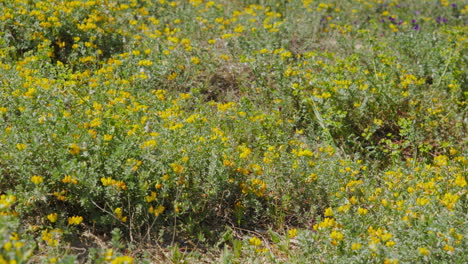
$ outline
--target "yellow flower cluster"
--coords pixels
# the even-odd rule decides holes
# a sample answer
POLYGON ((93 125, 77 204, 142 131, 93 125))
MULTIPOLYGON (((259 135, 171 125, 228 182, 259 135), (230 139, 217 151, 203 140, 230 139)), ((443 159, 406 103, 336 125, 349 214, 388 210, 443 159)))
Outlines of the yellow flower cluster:
POLYGON ((120 189, 124 190, 128 189, 125 183, 126 182, 120 181, 115 180, 110 177, 102 177, 101 180, 101 184, 102 182, 103 186, 112 186, 116 188, 116 189, 120 189))
POLYGON ((72 176, 68 175, 66 175, 62 180, 63 183, 67 183, 78 184, 78 180, 72 176))
POLYGON ((115 209, 114 212, 116 214, 117 218, 121 220, 122 222, 126 222, 127 220, 127 216, 123 217, 123 215, 122 208, 119 207, 115 209))
POLYGON ((243 193, 247 194, 252 193, 256 195, 258 197, 263 197, 267 188, 267 186, 265 182, 259 179, 256 178, 248 180, 246 183, 241 183, 240 186, 241 188, 243 193))
POLYGON ((31 182, 32 182, 37 185, 43 182, 43 177, 41 176, 35 175, 31 177, 31 182))
POLYGON ((83 219, 83 217, 79 216, 73 216, 68 218, 68 224, 71 225, 78 225, 82 223, 83 219))
POLYGON ((149 213, 151 213, 155 215, 155 216, 159 216, 160 215, 164 212, 166 208, 162 205, 160 205, 156 208, 155 208, 152 206, 150 206, 149 211, 149 213))
POLYGON ((5 215, 17 215, 16 211, 12 210, 11 210, 13 206, 17 199, 15 195, 11 195, 1 194, 0 197, 0 216, 5 215))
POLYGON ((51 230, 47 229, 43 231, 41 236, 42 240, 46 242, 49 246, 55 247, 59 245, 59 242, 63 231, 59 229, 53 229, 51 230))
POLYGON ((58 214, 56 213, 52 213, 48 215, 47 214, 47 218, 51 223, 55 223, 56 222, 58 218, 58 214))

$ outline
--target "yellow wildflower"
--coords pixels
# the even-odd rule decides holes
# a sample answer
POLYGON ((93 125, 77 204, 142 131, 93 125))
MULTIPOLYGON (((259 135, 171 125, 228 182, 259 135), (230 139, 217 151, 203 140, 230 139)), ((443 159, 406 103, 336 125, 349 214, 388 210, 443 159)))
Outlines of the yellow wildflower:
POLYGON ((240 158, 242 159, 246 159, 250 154, 252 152, 250 148, 249 148, 244 145, 243 145, 239 147, 239 149, 241 152, 239 155, 240 158))
POLYGON ((157 143, 156 140, 149 140, 147 141, 146 141, 139 147, 143 149, 146 148, 151 148, 155 147, 157 143))
POLYGON ((37 185, 43 182, 43 177, 35 175, 36 176, 32 176, 31 178, 31 182, 32 182, 37 185))
POLYGON ((254 236, 255 237, 250 238, 249 241, 250 245, 257 247, 260 247, 262 245, 262 241, 258 238, 254 236))
POLYGON ((298 232, 296 228, 292 229, 291 228, 288 232, 288 234, 289 238, 293 238, 296 237, 298 232))
POLYGON ((159 216, 161 214, 165 211, 165 207, 163 205, 159 205, 155 210, 154 208, 154 212, 155 216, 159 216))
POLYGON ((18 143, 20 144, 16 144, 17 149, 20 151, 21 151, 27 148, 27 145, 23 143, 18 143))
POLYGON ((78 183, 77 179, 69 175, 66 175, 62 180, 63 183, 71 183, 76 184, 78 183))
POLYGON ((330 236, 332 239, 340 241, 343 240, 344 236, 341 232, 334 230, 330 233, 330 236))
POLYGON ((351 247, 352 250, 359 250, 361 248, 362 244, 358 243, 353 243, 351 247))
POLYGON ((80 153, 81 149, 76 143, 74 143, 69 147, 69 151, 71 155, 76 155, 80 153))
POLYGON ((132 264, 134 263, 134 259, 128 256, 120 256, 122 257, 118 257, 111 261, 111 264, 132 264))
POLYGON ((449 210, 453 210, 455 204, 460 197, 460 196, 456 194, 446 193, 443 198, 440 202, 442 204, 446 206, 449 210))
POLYGON ((384 244, 388 247, 391 247, 395 245, 396 244, 395 241, 391 240, 389 241, 388 241, 384 244))
POLYGON ((169 80, 173 80, 176 79, 177 75, 177 73, 175 72, 172 73, 167 76, 168 81, 169 80))
POLYGON ((362 215, 366 215, 368 212, 368 210, 364 208, 359 207, 357 211, 358 213, 358 214, 362 215))
POLYGON ((48 215, 47 216, 48 220, 52 223, 56 222, 58 217, 58 214, 56 213, 52 213, 48 215))
POLYGON ((447 166, 449 158, 447 156, 443 155, 439 155, 434 158, 434 164, 441 167, 443 166, 447 166))
POLYGON ((443 247, 443 251, 444 250, 451 253, 454 251, 454 247, 447 244, 443 247))
POLYGON ((82 220, 83 222, 83 217, 79 216, 72 216, 74 217, 69 217, 68 220, 68 224, 71 225, 77 225, 81 224, 82 220))
POLYGON ((176 174, 181 174, 183 172, 184 168, 184 167, 176 163, 173 163, 169 165, 171 166, 171 167, 176 174))
POLYGON ((460 187, 464 187, 468 184, 467 183, 465 179, 462 175, 458 174, 456 179, 455 180, 455 184, 459 186, 460 187))
POLYGON ((430 254, 430 251, 428 249, 421 247, 419 247, 418 250, 421 255, 425 255, 426 256, 430 254))
POLYGON ((324 215, 328 217, 334 216, 333 215, 334 213, 332 208, 330 207, 329 207, 325 209, 324 215))
POLYGON ((197 57, 192 57, 191 60, 192 63, 195 64, 199 64, 200 63, 200 59, 197 57))
POLYGON ((102 124, 102 120, 100 118, 96 118, 92 120, 90 124, 90 127, 97 127, 101 125, 102 124))

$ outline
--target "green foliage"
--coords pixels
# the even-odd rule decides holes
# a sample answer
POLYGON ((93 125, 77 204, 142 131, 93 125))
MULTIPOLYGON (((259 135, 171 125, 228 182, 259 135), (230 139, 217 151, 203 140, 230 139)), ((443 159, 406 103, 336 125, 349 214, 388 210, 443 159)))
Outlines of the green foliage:
POLYGON ((323 3, 308 0, 214 1, 150 1, 80 0, 76 1, 0 0, 0 82, 0 216, 0 262, 102 263, 165 262, 185 263, 201 260, 233 263, 385 262, 466 262, 466 144, 467 50, 466 21, 467 7, 460 1, 327 1, 323 3))

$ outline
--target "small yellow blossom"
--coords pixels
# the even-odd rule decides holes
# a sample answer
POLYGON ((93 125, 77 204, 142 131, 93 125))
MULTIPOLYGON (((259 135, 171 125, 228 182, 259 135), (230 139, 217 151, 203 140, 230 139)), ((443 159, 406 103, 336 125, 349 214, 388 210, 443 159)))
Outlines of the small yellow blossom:
POLYGON ((468 184, 467 183, 465 179, 462 175, 459 174, 455 180, 455 184, 460 187, 464 187, 468 184))
POLYGON ((48 215, 47 216, 48 220, 52 223, 56 222, 58 217, 58 214, 56 213, 52 213, 48 215))
POLYGON ((422 206, 426 205, 430 200, 426 198, 420 197, 422 198, 417 198, 416 203, 417 205, 422 206))
POLYGON ((430 254, 430 251, 428 249, 421 247, 419 247, 418 250, 421 255, 425 255, 426 256, 430 254))
POLYGON ((177 73, 175 72, 172 73, 167 76, 168 81, 169 80, 173 80, 176 79, 177 75, 177 73))
POLYGON ((9 240, 9 242, 5 243, 3 247, 4 247, 5 251, 7 251, 7 252, 11 250, 12 248, 12 244, 9 240))
POLYGON ((250 245, 257 247, 260 247, 262 245, 262 241, 258 238, 254 236, 255 237, 250 238, 249 241, 250 245))
POLYGON ((368 212, 368 210, 364 208, 360 208, 362 207, 358 208, 357 213, 358 211, 358 214, 362 215, 366 215, 368 212))
POLYGON ((455 155, 459 152, 454 148, 452 146, 449 151, 450 155, 454 156, 455 155))
POLYGON ((161 214, 165 211, 165 207, 163 205, 159 205, 155 210, 154 208, 154 214, 155 216, 159 216, 161 214))
POLYGON ((90 127, 98 127, 102 124, 102 120, 100 118, 97 118, 93 119, 90 123, 90 127))
POLYGON ((153 62, 148 60, 140 60, 138 63, 139 66, 149 66, 153 65, 153 62))
POLYGON ((122 212, 122 208, 118 207, 120 208, 116 208, 114 211, 115 215, 116 213, 117 218, 121 220, 122 222, 126 222, 127 218, 128 217, 123 217, 122 212))
POLYGON ((151 194, 146 196, 146 201, 149 203, 156 200, 157 197, 157 193, 155 192, 151 192, 151 194))
POLYGON ((23 143, 18 143, 20 144, 16 144, 17 149, 20 151, 21 151, 27 148, 27 145, 23 143))
POLYGON ((442 204, 446 206, 449 210, 453 210, 454 207, 456 202, 457 202, 460 197, 460 196, 456 194, 446 193, 443 198, 440 202, 442 204))
POLYGON ((79 181, 75 178, 69 175, 66 175, 62 180, 63 183, 70 183, 77 184, 78 182, 79 181))
POLYGON ((148 148, 152 148, 156 146, 157 144, 156 140, 151 139, 151 140, 146 141, 139 147, 143 149, 148 148))
POLYGON ((384 244, 388 247, 392 247, 396 244, 395 241, 391 240, 389 241, 388 241, 384 244))
POLYGON ((120 256, 122 257, 118 257, 111 261, 111 264, 132 264, 134 263, 134 259, 132 257, 126 256, 120 256))
POLYGON ((114 253, 113 249, 108 249, 104 255, 105 255, 105 260, 107 261, 111 261, 112 259, 112 257, 114 253))
POLYGON ((313 227, 314 230, 319 230, 330 227, 334 226, 336 223, 334 219, 335 218, 328 218, 328 217, 323 220, 323 221, 318 224, 315 224, 313 227))
POLYGON ((37 185, 43 182, 43 177, 36 175, 31 177, 31 182, 32 182, 37 185))
POLYGON ((447 156, 443 155, 439 155, 434 158, 434 164, 441 167, 443 166, 447 166, 449 158, 447 156))
POLYGON ((359 250, 361 248, 362 244, 360 243, 353 243, 351 247, 352 250, 359 250))
POLYGON ((293 238, 297 236, 298 232, 299 231, 295 228, 291 229, 288 231, 288 234, 289 238, 293 238))
POLYGON ((71 155, 76 155, 80 153, 81 149, 76 143, 74 143, 69 147, 69 151, 71 155))
POLYGON ((446 244, 443 248, 443 250, 444 250, 451 253, 454 252, 454 247, 449 245, 450 244, 446 244))
POLYGON ((69 217, 68 220, 68 224, 71 225, 77 225, 81 224, 82 220, 83 222, 83 217, 79 216, 72 216, 74 217, 69 217))
POLYGON ((329 207, 325 209, 324 215, 328 217, 330 217, 334 215, 333 209, 330 207, 329 207))
POLYGON ((243 145, 239 147, 239 149, 241 152, 239 155, 240 158, 242 159, 246 159, 251 153, 252 152, 251 149, 244 145, 243 145))
POLYGON ((307 183, 310 183, 316 181, 318 179, 318 175, 314 173, 311 173, 306 180, 307 183))
POLYGON ((184 167, 176 163, 174 163, 170 164, 171 167, 176 174, 180 174, 184 171, 184 167))
POLYGON ((198 64, 200 63, 200 59, 197 57, 192 57, 191 60, 192 63, 197 65, 198 64))
POLYGON ((334 230, 330 233, 330 236, 331 238, 339 241, 343 240, 344 236, 341 232, 334 230))

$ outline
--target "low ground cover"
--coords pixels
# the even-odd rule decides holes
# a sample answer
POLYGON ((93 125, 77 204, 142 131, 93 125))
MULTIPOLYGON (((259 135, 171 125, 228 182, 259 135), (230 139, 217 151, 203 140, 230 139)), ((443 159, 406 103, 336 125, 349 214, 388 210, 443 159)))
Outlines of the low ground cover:
POLYGON ((468 7, 461 1, 402 1, 222 0, 124 1, 112 0, 78 1, 3 0, 0 21, 0 263, 149 263, 153 262, 290 263, 467 263, 467 202, 466 175, 467 19, 468 7))

